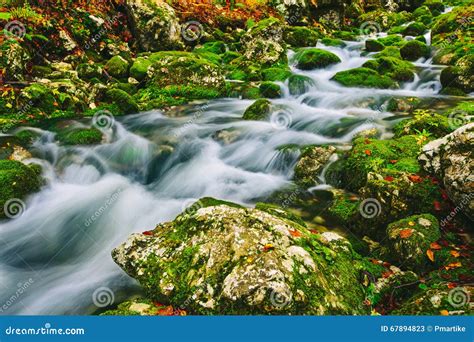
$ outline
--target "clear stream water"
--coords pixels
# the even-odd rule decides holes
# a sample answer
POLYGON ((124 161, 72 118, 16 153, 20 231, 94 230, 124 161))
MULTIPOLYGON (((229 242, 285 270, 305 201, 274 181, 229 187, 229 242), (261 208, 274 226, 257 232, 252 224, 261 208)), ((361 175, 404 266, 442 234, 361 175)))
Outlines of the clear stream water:
MULTIPOLYGON (((375 127, 388 137, 395 115, 384 110, 387 102, 393 96, 425 98, 430 101, 438 101, 440 67, 422 59, 417 62, 417 79, 397 90, 345 88, 329 80, 336 72, 360 66, 370 57, 360 55, 365 42, 348 42, 345 48, 318 46, 338 55, 343 62, 321 70, 301 71, 292 66, 293 72, 311 77, 315 81, 302 96, 290 96, 287 84, 281 84, 285 97, 272 101, 275 109, 271 120, 259 122, 241 120, 243 112, 254 101, 237 99, 223 99, 184 106, 167 115, 158 110, 117 118, 113 126, 105 130, 107 142, 91 147, 66 147, 54 143, 54 133, 34 128, 40 135, 33 148, 34 162, 41 163, 48 185, 26 201, 26 210, 20 218, 0 223, 0 305, 8 304, 1 314, 89 314, 98 310, 93 301, 94 291, 104 287, 112 289, 116 305, 128 295, 141 291, 135 281, 127 276, 112 260, 110 252, 132 233, 151 229, 159 222, 171 220, 191 203, 205 195, 250 205, 258 198, 268 195, 291 182, 293 168, 298 158, 297 153, 279 151, 278 147, 287 144, 330 144, 347 147, 356 132, 375 127)), ((80 121, 77 125, 91 125, 90 121, 80 121)))

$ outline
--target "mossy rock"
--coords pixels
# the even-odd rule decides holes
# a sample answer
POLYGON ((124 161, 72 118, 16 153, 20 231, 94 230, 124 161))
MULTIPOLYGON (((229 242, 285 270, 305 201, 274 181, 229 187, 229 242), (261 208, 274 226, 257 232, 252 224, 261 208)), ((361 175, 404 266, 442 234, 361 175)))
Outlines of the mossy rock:
POLYGON ((227 64, 236 59, 243 56, 239 53, 234 51, 226 51, 222 56, 222 61, 227 64))
POLYGON ((367 39, 365 43, 365 47, 366 51, 371 52, 376 52, 381 51, 386 47, 380 41, 371 39, 367 39))
POLYGON ((342 71, 335 74, 332 79, 333 80, 347 87, 356 87, 379 88, 383 89, 392 88, 397 88, 398 84, 388 77, 380 74, 374 70, 367 68, 362 67, 358 68, 342 71))
POLYGON ((45 78, 51 74, 52 72, 52 68, 48 66, 44 66, 34 65, 31 70, 31 75, 35 77, 44 78, 45 78))
POLYGON ((273 68, 268 68, 261 71, 264 80, 267 81, 280 81, 282 82, 289 78, 292 74, 290 70, 287 68, 275 67, 271 67, 273 68))
POLYGON ((2 190, 0 193, 0 218, 11 217, 19 214, 20 216, 24 208, 14 205, 24 198, 29 194, 38 191, 42 183, 39 170, 37 165, 26 165, 18 161, 4 160, 0 160, 0 186, 2 190), (8 201, 9 205, 5 205, 8 201))
POLYGON ((79 78, 89 80, 95 78, 101 78, 102 74, 102 68, 100 65, 96 64, 84 63, 80 63, 76 68, 77 73, 79 78))
POLYGON ((415 115, 411 118, 403 120, 396 124, 393 129, 396 137, 399 137, 403 135, 413 135, 421 132, 425 132, 434 138, 439 138, 451 133, 453 131, 452 124, 447 117, 433 112, 420 110, 415 112, 415 115))
POLYGON ((24 100, 25 104, 29 104, 29 105, 39 109, 46 113, 50 113, 57 109, 55 104, 56 100, 51 89, 46 86, 42 84, 37 83, 33 83, 28 87, 24 89, 21 93, 20 98, 24 100))
POLYGON ((310 70, 320 68, 324 68, 330 65, 335 64, 341 62, 340 58, 336 55, 330 52, 321 49, 313 48, 301 50, 295 54, 294 59, 296 63, 296 67, 302 70, 310 70))
POLYGON ((270 98, 277 98, 281 97, 282 93, 279 85, 272 82, 266 81, 267 82, 262 82, 259 87, 261 97, 270 98))
POLYGON ((106 97, 120 108, 121 111, 127 114, 139 112, 139 108, 137 104, 133 98, 129 94, 124 91, 120 89, 111 89, 106 92, 106 97))
POLYGON ((215 41, 211 42, 207 42, 201 46, 197 48, 194 49, 194 52, 198 52, 202 51, 209 52, 219 55, 225 53, 226 51, 226 44, 222 41, 215 41))
POLYGON ((401 57, 406 60, 414 61, 420 58, 425 57, 423 58, 428 58, 430 54, 430 48, 424 43, 417 40, 411 40, 406 43, 401 47, 400 52, 401 57))
POLYGON ((284 35, 284 39, 286 43, 295 48, 304 47, 309 47, 316 46, 317 42, 319 38, 319 34, 315 31, 309 28, 305 27, 298 27, 290 27, 285 30, 284 35))
POLYGON ((400 50, 398 47, 394 46, 386 46, 385 49, 372 56, 376 58, 381 57, 392 57, 396 58, 401 59, 400 50))
POLYGON ((143 81, 146 78, 148 69, 152 64, 152 63, 149 59, 142 57, 138 57, 133 63, 130 69, 130 76, 134 78, 139 81, 143 81))
POLYGON ((414 71, 414 66, 410 62, 401 60, 393 57, 379 57, 376 59, 367 61, 363 66, 377 71, 379 74, 388 76, 389 77, 396 81, 413 81, 415 77, 414 71))
POLYGON ((174 221, 161 224, 154 229, 143 234, 133 234, 127 241, 112 252, 113 259, 125 271, 140 282, 150 300, 168 303, 175 307, 181 307, 191 314, 245 315, 250 314, 367 314, 370 308, 364 305, 365 291, 359 280, 360 274, 370 263, 355 253, 347 240, 332 232, 313 234, 306 228, 296 222, 282 210, 275 207, 264 206, 263 210, 218 203, 212 206, 198 205, 178 216, 174 221), (277 304, 276 297, 281 300, 277 304))
POLYGON ((291 75, 288 80, 288 86, 290 94, 296 96, 301 95, 308 91, 308 89, 312 86, 314 86, 314 81, 309 77, 302 75, 291 75))
POLYGON ((404 29, 403 34, 405 36, 414 36, 414 37, 422 35, 426 32, 427 28, 426 28, 425 24, 424 24, 420 22, 415 22, 410 24, 404 29))
POLYGON ((324 167, 329 161, 332 154, 336 151, 335 147, 331 146, 324 147, 320 146, 308 146, 303 149, 299 159, 294 169, 294 179, 297 184, 306 187, 310 187, 319 184, 319 178, 318 178, 324 167))
POLYGON ((387 47, 390 46, 397 46, 401 44, 404 40, 401 36, 397 35, 393 34, 395 35, 388 35, 388 36, 377 39, 377 41, 387 47))
POLYGON ((124 78, 128 77, 129 73, 129 63, 127 60, 122 57, 117 55, 117 56, 112 57, 105 65, 105 69, 110 76, 117 78, 124 78))
POLYGON ((62 144, 67 145, 90 145, 99 144, 103 138, 103 134, 98 129, 94 128, 77 128, 79 129, 67 130, 62 130, 56 135, 56 139, 62 144))
POLYGON ((438 220, 432 215, 426 213, 421 215, 414 215, 390 224, 387 228, 388 244, 390 259, 394 262, 403 264, 403 268, 411 270, 415 270, 419 271, 434 268, 434 262, 427 257, 427 252, 430 248, 430 244, 440 239, 441 235, 438 220))
POLYGON ((321 43, 325 45, 325 46, 329 46, 342 47, 346 46, 346 44, 343 40, 334 38, 323 38, 322 40, 321 38, 321 43))
POLYGON ((470 93, 474 91, 474 55, 466 55, 458 60, 454 66, 450 66, 442 70, 440 77, 441 83, 444 89, 449 87, 459 89, 466 93, 470 93))
POLYGON ((250 106, 246 109, 243 115, 243 119, 246 120, 263 120, 268 117, 271 111, 271 103, 269 100, 265 99, 259 99, 256 101, 250 106))
POLYGON ((246 60, 241 57, 233 60, 230 63, 226 68, 228 70, 227 74, 227 78, 229 79, 243 81, 259 81, 263 79, 262 72, 262 66, 251 61, 246 60))

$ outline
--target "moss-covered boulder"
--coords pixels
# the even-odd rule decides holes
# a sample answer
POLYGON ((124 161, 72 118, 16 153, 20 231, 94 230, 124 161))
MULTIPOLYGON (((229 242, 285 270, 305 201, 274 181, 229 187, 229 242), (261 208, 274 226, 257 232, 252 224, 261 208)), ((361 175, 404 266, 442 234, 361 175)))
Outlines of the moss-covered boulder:
POLYGON ((133 98, 126 92, 120 89, 115 88, 107 91, 106 94, 106 98, 118 106, 122 112, 127 114, 131 113, 135 113, 139 111, 139 107, 133 98))
POLYGON ((366 51, 371 52, 375 52, 382 51, 385 47, 380 41, 372 39, 368 39, 365 43, 365 47, 366 51))
POLYGON ((92 63, 80 63, 76 68, 77 73, 79 78, 89 80, 93 78, 100 78, 102 75, 102 71, 103 71, 102 67, 98 64, 92 63))
POLYGON ((455 88, 460 90, 466 93, 474 92, 474 55, 468 55, 461 58, 456 62, 455 66, 451 66, 444 69, 441 73, 440 79, 443 86, 443 88, 455 88))
POLYGON ((260 84, 259 88, 261 96, 261 97, 270 98, 277 98, 281 97, 282 94, 281 89, 279 85, 272 82, 266 81, 260 84))
POLYGON ((406 36, 411 36, 415 37, 423 35, 426 31, 427 29, 425 25, 421 22, 414 22, 410 24, 403 30, 403 35, 406 36))
POLYGON ((70 130, 62 130, 56 135, 56 139, 61 143, 65 145, 90 145, 97 144, 101 142, 103 138, 103 134, 98 129, 94 128, 77 128, 70 130))
POLYGON ((400 49, 400 54, 403 59, 413 61, 423 57, 428 58, 430 54, 430 48, 424 43, 417 40, 411 40, 404 44, 400 49))
POLYGON ((453 131, 453 125, 450 121, 447 116, 442 115, 426 110, 415 110, 413 117, 405 119, 396 124, 393 129, 396 137, 399 137, 405 135, 415 135, 421 132, 425 132, 431 136, 438 138, 447 135, 453 131))
POLYGON ((134 78, 139 81, 141 81, 145 79, 147 75, 148 69, 152 64, 152 63, 149 59, 142 57, 140 57, 135 60, 130 68, 130 76, 134 78))
POLYGON ((38 191, 42 183, 39 168, 34 165, 26 165, 18 161, 8 160, 0 160, 0 186, 2 190, 0 193, 0 218, 10 217, 11 218, 21 214, 25 208, 22 206, 22 202, 20 200, 24 199, 27 195, 33 192, 38 191))
POLYGON ((20 99, 24 102, 24 106, 28 104, 37 108, 47 113, 50 113, 56 109, 55 102, 56 104, 56 100, 51 89, 46 86, 46 85, 38 83, 34 83, 29 86, 23 89, 20 95, 20 99))
POLYGON ((173 221, 158 225, 154 230, 139 234, 134 234, 124 243, 112 252, 113 260, 131 276, 138 280, 150 299, 182 308, 192 314, 352 314, 366 314, 370 309, 364 305, 365 291, 359 280, 359 274, 365 266, 361 258, 354 253, 349 242, 335 233, 313 234, 297 222, 256 209, 244 208, 234 204, 206 198, 197 202, 173 221))
POLYGON ((405 269, 420 271, 434 268, 434 260, 430 260, 427 252, 430 248, 431 243, 437 241, 441 236, 438 220, 432 215, 426 214, 414 215, 390 224, 387 228, 388 245, 390 260, 400 265, 405 269))
POLYGON ((265 99, 258 99, 251 105, 246 109, 243 115, 243 119, 246 120, 264 120, 270 114, 271 110, 271 103, 269 100, 265 99))
POLYGON ((303 186, 308 187, 314 186, 320 183, 319 178, 320 174, 324 167, 329 161, 331 156, 336 150, 336 148, 332 146, 325 147, 319 146, 309 146, 304 148, 298 161, 294 169, 294 178, 297 183, 303 186))
POLYGON ((270 66, 279 63, 286 63, 287 59, 286 54, 286 49, 283 37, 283 25, 281 21, 273 17, 270 17, 259 22, 248 30, 241 38, 242 51, 245 58, 262 65, 270 66))
POLYGON ((295 48, 302 47, 307 47, 316 46, 319 38, 319 34, 315 31, 307 27, 287 27, 284 32, 284 39, 286 43, 295 48))
POLYGON ((335 74, 332 79, 333 80, 347 87, 357 87, 380 88, 384 89, 389 88, 395 88, 399 85, 391 79, 391 78, 387 76, 381 75, 375 70, 363 67, 358 68, 342 71, 335 74))
POLYGON ((310 70, 320 68, 324 68, 330 65, 335 64, 341 62, 340 58, 336 55, 330 52, 321 49, 313 48, 308 49, 303 49, 295 54, 294 59, 296 63, 296 67, 302 70, 310 70))
POLYGON ((272 68, 267 68, 261 71, 262 76, 265 81, 280 81, 282 82, 289 78, 292 74, 290 70, 288 68, 284 67, 270 67, 272 68))
POLYGON ((302 75, 298 75, 294 74, 296 75, 291 75, 288 79, 288 86, 290 94, 295 96, 305 94, 303 93, 307 92, 310 87, 315 85, 314 81, 309 77, 302 75))
POLYGON ((393 57, 379 57, 373 60, 370 60, 363 64, 363 67, 369 68, 378 71, 379 74, 387 76, 391 78, 395 81, 413 81, 415 77, 414 70, 414 66, 410 62, 401 60, 397 58, 393 57))
POLYGON ((105 65, 105 69, 110 76, 117 78, 124 78, 128 77, 129 71, 129 63, 127 60, 120 56, 113 56, 105 65))
POLYGON ((11 39, 9 40, 5 40, 0 46, 0 51, 2 55, 0 58, 0 65, 4 71, 4 76, 6 80, 13 81, 25 81, 26 67, 31 58, 31 57, 27 49, 20 44, 15 40, 11 39))

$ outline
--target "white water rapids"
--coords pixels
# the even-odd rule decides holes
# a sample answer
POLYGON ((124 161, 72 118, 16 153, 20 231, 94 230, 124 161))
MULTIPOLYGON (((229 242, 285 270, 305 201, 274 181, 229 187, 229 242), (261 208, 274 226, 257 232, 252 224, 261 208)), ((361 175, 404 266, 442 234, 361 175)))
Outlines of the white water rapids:
POLYGON ((97 146, 75 147, 57 145, 53 133, 36 129, 41 135, 34 145, 35 162, 41 163, 48 182, 40 192, 28 197, 26 210, 21 217, 0 223, 0 305, 7 305, 0 314, 89 314, 98 309, 93 302, 94 291, 105 286, 113 291, 116 304, 131 294, 139 292, 139 287, 112 260, 110 252, 132 233, 153 229, 157 223, 172 219, 194 201, 205 195, 250 205, 257 198, 267 195, 291 182, 292 169, 298 157, 296 153, 280 151, 277 147, 288 144, 326 144, 341 145, 348 144, 357 132, 374 127, 389 136, 393 115, 383 109, 392 96, 428 98, 438 97, 440 68, 423 60, 417 61, 417 79, 396 90, 345 88, 329 80, 336 72, 360 66, 371 57, 361 57, 364 42, 348 42, 345 48, 318 46, 338 55, 343 62, 321 70, 303 71, 292 68, 293 72, 311 77, 315 83, 302 96, 290 97, 287 84, 281 84, 285 97, 272 101, 276 112, 273 120, 257 122, 240 120, 243 113, 253 100, 223 99, 181 107, 179 115, 165 115, 157 110, 116 119, 113 129, 107 131, 108 142, 97 146), (18 294, 27 282, 27 287, 18 294))

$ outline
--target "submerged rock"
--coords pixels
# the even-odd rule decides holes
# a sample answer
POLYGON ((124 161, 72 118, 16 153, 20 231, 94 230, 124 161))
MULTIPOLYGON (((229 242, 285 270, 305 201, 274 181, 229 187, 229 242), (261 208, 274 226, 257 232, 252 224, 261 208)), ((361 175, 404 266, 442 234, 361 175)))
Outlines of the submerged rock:
POLYGON ((441 180, 449 196, 457 206, 459 210, 463 212, 472 219, 474 219, 474 136, 474 122, 460 128, 443 138, 432 141, 424 146, 418 159, 422 165, 424 169, 434 175, 441 180))
POLYGON ((294 177, 296 182, 303 185, 308 187, 316 185, 319 183, 318 177, 332 155, 336 150, 336 148, 332 146, 322 147, 324 146, 311 146, 304 149, 299 160, 294 169, 295 173, 294 177))
POLYGON ((358 280, 361 265, 349 242, 336 233, 313 234, 295 221, 256 209, 243 208, 235 204, 208 198, 204 198, 194 204, 173 221, 158 225, 155 230, 141 234, 134 234, 124 243, 112 252, 113 258, 118 265, 141 283, 150 298, 182 308, 192 313, 209 314, 262 314, 283 313, 306 314, 365 314, 369 310, 363 305, 364 291, 358 280))
POLYGON ((271 109, 271 103, 269 100, 265 99, 258 99, 251 105, 246 109, 243 115, 243 119, 246 120, 262 120, 266 118, 270 113, 271 109))

